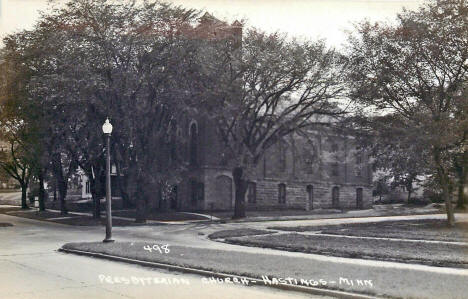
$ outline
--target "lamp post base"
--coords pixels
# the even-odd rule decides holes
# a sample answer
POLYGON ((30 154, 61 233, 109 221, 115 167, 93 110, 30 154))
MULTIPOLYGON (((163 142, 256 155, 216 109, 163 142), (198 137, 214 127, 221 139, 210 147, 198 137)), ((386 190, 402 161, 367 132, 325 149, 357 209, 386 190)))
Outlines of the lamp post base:
POLYGON ((116 240, 110 239, 104 239, 103 242, 106 243, 111 243, 115 241, 116 240))

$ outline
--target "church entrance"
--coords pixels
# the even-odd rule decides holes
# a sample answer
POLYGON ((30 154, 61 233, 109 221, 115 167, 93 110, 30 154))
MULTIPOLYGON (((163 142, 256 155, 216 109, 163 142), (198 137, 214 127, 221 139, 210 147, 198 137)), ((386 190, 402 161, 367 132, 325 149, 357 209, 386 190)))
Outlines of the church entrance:
POLYGON ((232 209, 232 180, 230 177, 223 175, 216 177, 215 184, 215 199, 214 208, 217 209, 223 209, 228 210, 232 209))

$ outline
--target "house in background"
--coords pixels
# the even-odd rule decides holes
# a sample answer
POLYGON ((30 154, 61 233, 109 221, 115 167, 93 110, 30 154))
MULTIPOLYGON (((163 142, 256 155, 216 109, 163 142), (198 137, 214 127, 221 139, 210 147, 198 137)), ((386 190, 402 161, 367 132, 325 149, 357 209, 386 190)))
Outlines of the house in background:
MULTIPOLYGON (((9 190, 20 189, 19 183, 4 171, 0 169, 0 189, 7 189, 9 190)), ((10 143, 6 141, 0 139, 0 155, 3 157, 7 157, 11 154, 10 143)))

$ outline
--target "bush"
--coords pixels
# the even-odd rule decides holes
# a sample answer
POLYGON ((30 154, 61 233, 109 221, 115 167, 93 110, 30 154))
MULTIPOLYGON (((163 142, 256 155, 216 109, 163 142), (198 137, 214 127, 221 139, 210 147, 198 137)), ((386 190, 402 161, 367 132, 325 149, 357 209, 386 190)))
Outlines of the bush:
POLYGON ((425 190, 423 194, 423 197, 428 199, 430 202, 437 203, 443 203, 442 194, 429 190, 425 190))

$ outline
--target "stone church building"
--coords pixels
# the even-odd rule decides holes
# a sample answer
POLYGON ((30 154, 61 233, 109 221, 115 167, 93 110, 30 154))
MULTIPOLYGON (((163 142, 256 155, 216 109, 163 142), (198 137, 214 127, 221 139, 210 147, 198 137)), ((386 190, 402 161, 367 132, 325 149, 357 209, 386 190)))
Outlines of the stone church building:
MULTIPOLYGON (((283 141, 269 149, 248 183, 248 189, 245 200, 247 209, 301 209, 306 210, 321 209, 362 209, 372 206, 372 173, 368 157, 356 144, 353 137, 333 133, 328 127, 286 137, 283 141)), ((184 211, 222 210, 234 210, 234 186, 231 168, 223 162, 222 144, 215 127, 205 120, 191 120, 188 124, 187 131, 190 141, 187 158, 191 161, 189 175, 178 186, 170 204, 173 209, 184 211)))
MULTIPOLYGON (((335 133, 329 128, 321 128, 290 136, 278 144, 270 148, 250 179, 245 200, 247 209, 300 209, 307 210, 320 209, 367 208, 372 205, 372 174, 368 158, 365 153, 360 151, 352 137, 335 133)), ((204 119, 192 119, 186 121, 181 130, 190 140, 187 150, 187 161, 190 161, 188 174, 174 189, 170 199, 155 198, 149 207, 182 211, 234 210, 234 185, 232 177, 232 170, 223 159, 221 142, 215 127, 204 119)), ((213 40, 229 38, 235 41, 234 45, 240 46, 242 38, 242 24, 237 21, 230 25, 215 18, 209 14, 205 14, 196 28, 189 27, 186 34, 198 38, 213 40)), ((84 178, 82 197, 90 197, 89 186, 84 178)))
MULTIPOLYGON (((309 210, 323 208, 366 208, 372 206, 372 174, 368 158, 356 145, 353 138, 333 133, 330 129, 323 128, 291 136, 269 150, 255 172, 249 183, 245 201, 247 209, 302 209, 309 210)), ((174 209, 185 211, 216 210, 232 210, 234 206, 234 185, 232 177, 232 168, 224 164, 220 140, 214 126, 203 119, 189 121, 184 129, 188 133, 190 141, 188 158, 190 162, 189 176, 176 187, 169 206, 174 209)), ((242 34, 242 24, 237 21, 230 25, 215 18, 211 14, 206 14, 200 19, 200 23, 195 29, 197 37, 205 39, 233 39, 239 43, 233 43, 241 46, 242 34)))

